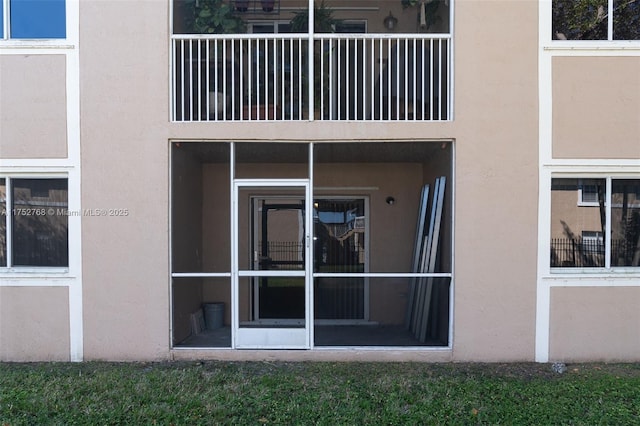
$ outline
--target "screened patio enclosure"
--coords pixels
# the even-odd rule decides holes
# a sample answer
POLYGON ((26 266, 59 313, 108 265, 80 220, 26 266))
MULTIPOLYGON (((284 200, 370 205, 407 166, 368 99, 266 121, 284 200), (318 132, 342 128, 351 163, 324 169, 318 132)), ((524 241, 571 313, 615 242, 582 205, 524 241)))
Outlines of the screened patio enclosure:
POLYGON ((309 349, 325 347, 419 347, 448 346, 450 341, 452 278, 451 252, 452 214, 451 208, 453 145, 448 142, 305 143, 251 142, 202 142, 173 142, 171 150, 171 335, 174 348, 200 348, 309 349))

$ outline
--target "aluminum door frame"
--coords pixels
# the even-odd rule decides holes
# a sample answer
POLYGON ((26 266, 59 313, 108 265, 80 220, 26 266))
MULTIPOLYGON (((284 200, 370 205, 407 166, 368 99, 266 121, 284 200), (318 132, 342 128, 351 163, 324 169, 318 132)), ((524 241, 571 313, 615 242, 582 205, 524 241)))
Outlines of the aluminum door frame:
POLYGON ((232 268, 231 274, 232 294, 232 347, 240 349, 311 349, 312 335, 312 320, 313 316, 312 307, 312 244, 313 209, 310 179, 233 179, 231 254, 232 268), (241 270, 239 266, 238 252, 239 236, 239 198, 240 190, 246 188, 283 190, 290 189, 304 189, 305 203, 305 231, 304 242, 305 246, 304 271, 278 271, 241 270), (240 328, 239 307, 239 297, 240 279, 247 277, 270 277, 304 277, 305 289, 305 316, 303 328, 270 327, 258 328, 240 328))

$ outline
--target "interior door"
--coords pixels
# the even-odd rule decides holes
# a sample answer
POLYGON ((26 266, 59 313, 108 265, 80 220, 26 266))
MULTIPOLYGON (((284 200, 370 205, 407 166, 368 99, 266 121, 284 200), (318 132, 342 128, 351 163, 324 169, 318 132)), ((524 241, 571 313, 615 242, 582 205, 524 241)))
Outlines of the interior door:
POLYGON ((308 180, 277 179, 273 180, 237 180, 234 185, 234 236, 235 248, 233 281, 234 297, 234 340, 236 348, 308 348, 311 342, 310 311, 311 256, 310 233, 312 221, 308 180))

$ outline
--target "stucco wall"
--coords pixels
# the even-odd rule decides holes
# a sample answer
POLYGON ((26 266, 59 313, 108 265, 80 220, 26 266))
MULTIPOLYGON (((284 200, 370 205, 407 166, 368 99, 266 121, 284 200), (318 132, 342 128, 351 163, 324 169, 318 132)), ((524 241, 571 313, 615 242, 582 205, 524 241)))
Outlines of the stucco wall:
MULTIPOLYGON (((83 262, 85 359, 156 359, 169 357, 168 172, 168 139, 273 141, 278 140, 322 141, 455 140, 456 147, 455 206, 455 304, 453 358, 457 360, 533 360, 535 314, 537 194, 537 19, 537 0, 460 0, 456 1, 455 65, 455 121, 444 123, 240 123, 168 123, 168 3, 94 1, 81 3, 82 186, 83 208, 129 208, 128 217, 83 217, 83 262)), ((420 191, 421 177, 415 187, 391 194, 382 189, 372 195, 371 204, 382 213, 372 224, 379 239, 394 231, 386 224, 408 220, 414 227, 417 202, 407 207, 410 216, 395 217, 404 203, 420 191), (383 204, 387 194, 398 199, 397 209, 383 204)), ((372 253, 383 271, 392 266, 382 253, 372 253)), ((413 235, 409 229, 406 251, 406 268, 410 264, 413 235)), ((222 245, 228 240, 228 231, 219 230, 222 245)), ((425 355, 423 359, 450 358, 425 355)))
POLYGON ((66 67, 64 55, 0 55, 0 158, 63 158, 67 156, 67 140, 66 67))
POLYGON ((623 287, 613 288, 606 287, 588 288, 552 288, 551 293, 551 305, 550 360, 569 361, 596 361, 600 360, 615 361, 637 361, 640 350, 640 311, 638 307, 640 300, 640 288, 623 287))
POLYGON ((68 289, 64 287, 0 287, 0 361, 69 361, 69 306, 68 289))
POLYGON ((123 216, 84 217, 82 225, 83 257, 84 359, 112 359, 119 360, 168 358, 169 331, 168 162, 169 150, 166 131, 168 114, 168 2, 143 1, 137 2, 90 1, 80 3, 80 65, 82 164, 82 208, 128 209, 128 214, 123 216))
POLYGON ((456 3, 455 48, 456 90, 455 129, 450 133, 456 140, 455 193, 455 273, 453 357, 457 360, 491 361, 512 360, 532 360, 534 351, 538 179, 537 24, 538 1, 514 0, 495 1, 460 0, 456 3))
POLYGON ((555 57, 552 62, 553 70, 553 157, 558 158, 640 158, 640 57, 555 57))

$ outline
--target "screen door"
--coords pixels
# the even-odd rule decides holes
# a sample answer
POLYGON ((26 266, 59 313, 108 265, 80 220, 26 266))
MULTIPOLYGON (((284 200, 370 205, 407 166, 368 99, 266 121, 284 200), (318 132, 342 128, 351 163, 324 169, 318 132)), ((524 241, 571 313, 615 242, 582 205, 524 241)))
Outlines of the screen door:
POLYGON ((234 184, 234 224, 233 228, 235 247, 233 282, 234 294, 234 330, 235 348, 309 348, 311 339, 310 332, 311 237, 310 232, 312 221, 308 180, 293 180, 287 179, 261 180, 237 180, 234 184))

